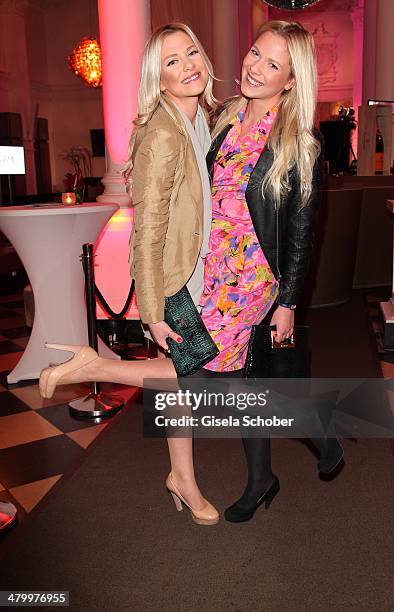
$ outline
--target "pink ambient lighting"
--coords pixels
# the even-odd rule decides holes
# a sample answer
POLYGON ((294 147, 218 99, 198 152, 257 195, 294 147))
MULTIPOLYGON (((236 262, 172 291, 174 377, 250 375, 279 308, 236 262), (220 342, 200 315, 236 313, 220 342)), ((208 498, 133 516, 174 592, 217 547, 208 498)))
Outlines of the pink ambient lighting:
POLYGON ((141 25, 145 19, 143 3, 126 0, 99 0, 98 5, 100 28, 100 41, 102 54, 103 86, 103 104, 105 124, 107 150, 113 162, 123 164, 127 159, 127 153, 132 124, 137 108, 137 94, 140 77, 140 65, 145 39, 145 30, 141 25))
MULTIPOLYGON (((129 241, 133 218, 133 208, 120 208, 111 218, 101 233, 95 244, 95 275, 96 283, 106 301, 113 311, 117 313, 122 310, 127 298, 132 280, 130 275, 128 262, 129 252, 129 241)), ((134 296, 125 317, 129 319, 139 319, 134 296)), ((98 302, 97 303, 97 317, 101 319, 110 318, 98 302)))
MULTIPOLYGON (((127 298, 132 280, 130 274, 128 261, 129 255, 129 241, 133 219, 133 210, 128 207, 128 199, 121 183, 121 170, 128 157, 128 147, 134 119, 137 113, 137 95, 140 77, 140 65, 145 41, 149 34, 150 15, 149 4, 144 0, 98 0, 99 23, 102 65, 102 86, 104 119, 107 155, 106 191, 98 200, 108 202, 116 202, 122 207, 110 220, 102 232, 95 246, 96 257, 95 261, 96 283, 111 309, 117 313, 122 310, 127 298)), ((139 319, 134 299, 125 317, 129 319, 139 319)), ((97 304, 97 313, 100 318, 112 318, 97 304)))

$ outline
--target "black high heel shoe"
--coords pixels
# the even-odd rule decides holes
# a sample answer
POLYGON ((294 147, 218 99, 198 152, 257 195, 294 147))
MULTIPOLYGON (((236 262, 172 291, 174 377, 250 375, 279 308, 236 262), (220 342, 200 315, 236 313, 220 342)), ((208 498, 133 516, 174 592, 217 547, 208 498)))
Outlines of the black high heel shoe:
POLYGON ((251 495, 247 487, 244 493, 240 499, 228 508, 225 511, 224 515, 226 520, 230 522, 244 522, 252 519, 256 511, 261 504, 265 501, 265 508, 268 509, 272 501, 279 491, 280 487, 278 478, 274 475, 274 480, 268 489, 262 494, 254 500, 251 499, 251 495))
POLYGON ((337 438, 328 438, 324 440, 320 439, 319 440, 313 439, 311 440, 320 451, 320 460, 318 464, 318 469, 320 473, 327 475, 334 471, 341 462, 344 456, 344 452, 342 447, 337 438))

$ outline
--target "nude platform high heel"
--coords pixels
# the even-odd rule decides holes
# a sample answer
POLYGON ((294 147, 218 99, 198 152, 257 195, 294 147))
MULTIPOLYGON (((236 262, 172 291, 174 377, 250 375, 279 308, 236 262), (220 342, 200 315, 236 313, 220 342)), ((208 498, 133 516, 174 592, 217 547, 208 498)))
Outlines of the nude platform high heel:
POLYGON ((56 388, 63 376, 79 369, 98 358, 98 355, 94 349, 89 346, 82 346, 68 345, 45 343, 45 347, 74 353, 74 356, 69 360, 57 366, 46 368, 41 372, 39 382, 39 392, 42 397, 48 399, 52 398, 56 388))
POLYGON ((182 503, 189 508, 193 520, 196 524, 203 525, 214 525, 218 523, 219 519, 219 514, 218 512, 211 503, 204 499, 205 505, 202 510, 194 510, 185 500, 176 486, 172 478, 171 472, 166 479, 166 487, 173 499, 177 510, 179 511, 183 510, 182 503))

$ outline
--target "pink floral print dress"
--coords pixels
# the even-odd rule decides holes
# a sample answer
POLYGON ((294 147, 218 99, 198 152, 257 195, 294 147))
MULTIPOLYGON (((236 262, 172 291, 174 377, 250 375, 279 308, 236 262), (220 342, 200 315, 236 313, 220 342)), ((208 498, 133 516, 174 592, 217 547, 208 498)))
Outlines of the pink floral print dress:
POLYGON ((215 160, 212 192, 213 200, 212 214, 213 218, 209 244, 210 251, 205 259, 204 278, 204 289, 200 302, 202 308, 201 315, 207 328, 221 352, 204 368, 215 371, 230 372, 244 367, 252 325, 260 323, 270 309, 277 296, 278 285, 258 241, 251 219, 245 198, 245 194, 249 178, 264 148, 277 113, 277 108, 273 108, 242 137, 240 133, 245 112, 240 112, 232 122, 233 126, 226 135, 215 160))

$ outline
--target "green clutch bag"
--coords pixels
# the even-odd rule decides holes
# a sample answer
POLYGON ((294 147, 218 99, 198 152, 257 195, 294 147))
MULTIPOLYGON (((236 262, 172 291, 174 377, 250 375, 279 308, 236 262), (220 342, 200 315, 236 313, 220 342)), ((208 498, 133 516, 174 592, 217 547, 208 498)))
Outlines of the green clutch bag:
POLYGON ((190 375, 196 372, 213 359, 219 352, 219 350, 209 334, 195 305, 186 286, 173 296, 165 298, 164 319, 171 329, 181 336, 183 340, 182 343, 178 343, 170 338, 167 341, 176 372, 180 376, 185 376, 190 375))

